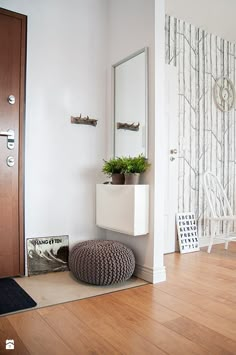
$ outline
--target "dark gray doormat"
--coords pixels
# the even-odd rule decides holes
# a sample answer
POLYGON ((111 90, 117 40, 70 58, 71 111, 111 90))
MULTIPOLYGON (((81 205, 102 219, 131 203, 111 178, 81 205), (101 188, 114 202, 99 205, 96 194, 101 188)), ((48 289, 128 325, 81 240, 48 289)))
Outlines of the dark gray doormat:
POLYGON ((4 279, 0 279, 0 315, 25 309, 35 307, 37 304, 13 279, 9 278, 2 278, 4 279))

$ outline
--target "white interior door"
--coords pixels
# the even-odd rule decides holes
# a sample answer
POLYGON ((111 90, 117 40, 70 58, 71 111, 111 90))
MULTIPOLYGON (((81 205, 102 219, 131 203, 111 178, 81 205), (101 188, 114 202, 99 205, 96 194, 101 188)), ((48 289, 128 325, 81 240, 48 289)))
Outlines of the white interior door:
POLYGON ((165 229, 164 252, 165 254, 174 252, 178 250, 177 237, 176 225, 175 220, 175 216, 178 210, 178 83, 177 68, 173 66, 166 65, 165 74, 165 87, 166 93, 165 97, 166 107, 166 120, 168 127, 168 150, 169 160, 167 176, 168 180, 168 188, 166 193, 165 208, 165 229))

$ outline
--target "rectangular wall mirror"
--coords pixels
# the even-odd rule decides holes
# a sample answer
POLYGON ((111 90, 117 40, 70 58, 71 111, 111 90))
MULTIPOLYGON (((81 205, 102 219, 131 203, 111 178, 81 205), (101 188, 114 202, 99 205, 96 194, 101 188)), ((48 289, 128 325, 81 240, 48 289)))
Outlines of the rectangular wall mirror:
POLYGON ((117 63, 118 64, 113 65, 114 79, 114 157, 127 156, 135 156, 142 154, 146 157, 148 157, 148 49, 144 48, 117 63))

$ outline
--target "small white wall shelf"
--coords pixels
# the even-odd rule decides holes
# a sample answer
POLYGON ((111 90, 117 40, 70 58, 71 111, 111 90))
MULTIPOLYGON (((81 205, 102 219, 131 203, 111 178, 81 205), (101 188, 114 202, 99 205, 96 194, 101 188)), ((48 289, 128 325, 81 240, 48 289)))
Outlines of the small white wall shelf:
POLYGON ((96 184, 96 225, 102 228, 134 236, 145 235, 149 233, 149 185, 116 185, 96 184))

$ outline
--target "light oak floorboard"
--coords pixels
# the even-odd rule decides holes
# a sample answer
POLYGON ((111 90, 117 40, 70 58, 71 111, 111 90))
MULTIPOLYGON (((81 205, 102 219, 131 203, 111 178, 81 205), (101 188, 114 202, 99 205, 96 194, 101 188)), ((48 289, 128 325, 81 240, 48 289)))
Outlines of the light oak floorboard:
POLYGON ((199 293, 197 288, 188 289, 187 283, 183 284, 181 290, 174 282, 172 283, 168 281, 165 285, 165 287, 160 287, 159 289, 189 304, 194 305, 198 307, 202 310, 209 311, 229 320, 236 323, 236 307, 234 303, 230 302, 226 304, 221 302, 217 298, 212 296, 208 297, 199 293))
POLYGON ((71 349, 57 334, 54 329, 49 326, 40 315, 38 311, 28 311, 22 313, 13 315, 8 317, 9 321, 19 337, 22 341, 27 349, 31 354, 40 355, 50 354, 51 355, 70 355, 75 353, 71 349))
POLYGON ((79 350, 83 355, 83 353, 102 354, 100 353, 107 354, 111 353, 114 354, 121 354, 118 347, 113 346, 113 344, 109 344, 106 339, 103 338, 89 327, 82 321, 71 312, 63 305, 55 306, 43 308, 38 311, 43 318, 50 327, 54 329, 57 334, 75 353, 79 350))
POLYGON ((25 355, 29 355, 30 353, 29 352, 18 335, 16 331, 9 321, 6 317, 2 317, 1 319, 0 317, 0 354, 5 354, 11 352, 10 350, 6 350, 5 347, 5 343, 7 339, 12 339, 14 340, 15 348, 14 354, 25 355))
MULTIPOLYGON (((67 305, 67 307, 76 314, 77 317, 81 317, 86 323, 92 327, 98 328, 100 323, 99 315, 103 314, 103 318, 106 322, 110 318, 111 321, 110 326, 113 324, 114 329, 122 333, 131 330, 140 336, 145 341, 168 353, 181 354, 185 351, 190 354, 206 354, 207 352, 196 344, 168 329, 158 322, 154 321, 149 317, 144 316, 141 312, 136 312, 122 301, 122 295, 120 298, 121 300, 115 300, 111 294, 108 300, 107 297, 94 298, 90 301, 86 310, 87 311, 82 312, 86 305, 86 301, 80 303, 67 305), (95 311, 99 309, 98 313, 94 316, 95 311), (90 309, 92 305, 94 309, 90 309), (176 344, 178 344, 178 348, 176 348, 176 344)), ((135 351, 131 353, 135 355, 135 351)), ((124 351, 125 347, 121 349, 124 351)))
MULTIPOLYGON (((129 313, 125 315, 125 320, 128 317, 127 323, 119 313, 112 304, 111 298, 103 296, 80 302, 76 302, 68 304, 65 307, 78 317, 81 320, 90 328, 99 335, 102 339, 106 339, 109 343, 113 344, 123 354, 164 354, 165 352, 146 339, 143 335, 136 332, 135 323, 143 321, 143 317, 137 313, 138 314, 129 313), (112 311, 110 312, 111 307, 112 307, 112 311)), ((124 314, 125 310, 120 312, 124 314)))

